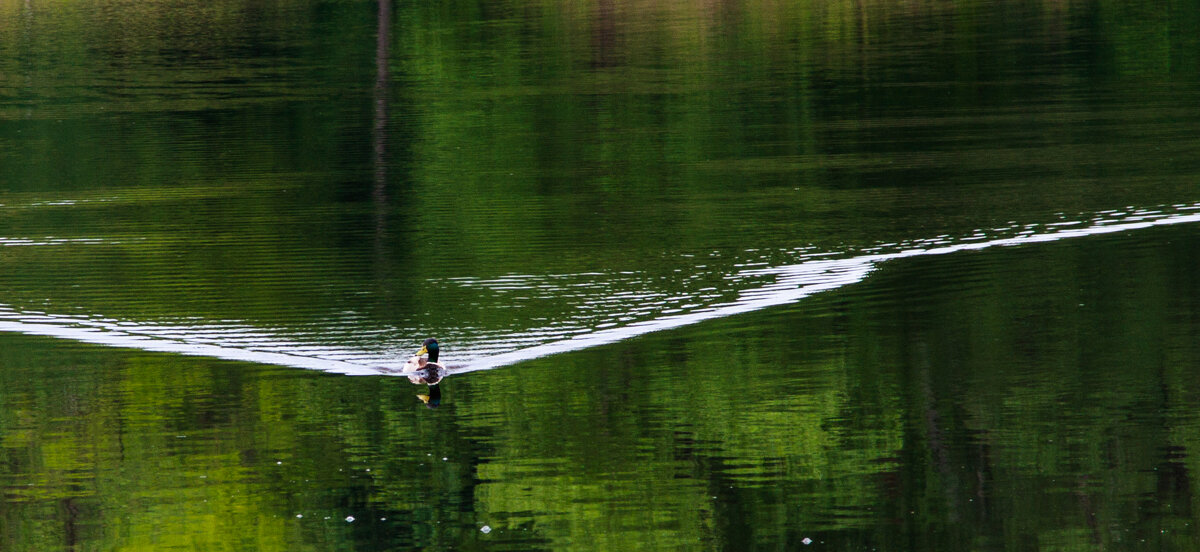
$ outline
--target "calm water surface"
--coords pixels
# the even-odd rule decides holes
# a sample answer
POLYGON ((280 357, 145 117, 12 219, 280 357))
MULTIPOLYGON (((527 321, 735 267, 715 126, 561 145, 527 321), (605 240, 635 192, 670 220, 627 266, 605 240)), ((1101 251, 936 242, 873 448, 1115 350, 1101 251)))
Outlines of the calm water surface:
POLYGON ((382 2, 65 2, 0 0, 0 549, 457 550, 471 549, 1192 550, 1200 547, 1191 476, 1200 442, 1200 9, 1138 2, 671 3, 607 0, 578 4, 483 1, 428 6, 382 2), (453 374, 433 389, 389 376, 426 336, 438 336, 453 374))

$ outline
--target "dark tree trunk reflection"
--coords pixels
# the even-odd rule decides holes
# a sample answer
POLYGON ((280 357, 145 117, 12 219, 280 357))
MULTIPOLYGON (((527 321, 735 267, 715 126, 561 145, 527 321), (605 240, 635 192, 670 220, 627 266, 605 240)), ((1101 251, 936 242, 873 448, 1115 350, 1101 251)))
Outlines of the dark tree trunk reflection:
POLYGON ((387 157, 388 95, 390 74, 389 68, 391 0, 378 0, 378 19, 376 53, 376 78, 374 88, 374 113, 372 141, 374 174, 373 199, 375 206, 375 229, 378 236, 384 233, 387 199, 387 157))

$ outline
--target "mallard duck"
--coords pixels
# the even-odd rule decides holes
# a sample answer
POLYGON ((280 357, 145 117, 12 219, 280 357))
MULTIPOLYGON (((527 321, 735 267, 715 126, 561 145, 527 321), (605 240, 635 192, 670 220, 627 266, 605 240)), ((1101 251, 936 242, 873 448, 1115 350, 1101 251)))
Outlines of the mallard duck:
POLYGON ((415 384, 421 384, 436 385, 444 376, 446 372, 445 366, 437 362, 439 354, 439 344, 435 338, 429 338, 424 341, 422 346, 415 355, 409 358, 401 371, 407 374, 410 381, 415 384), (428 359, 421 357, 428 354, 428 359))

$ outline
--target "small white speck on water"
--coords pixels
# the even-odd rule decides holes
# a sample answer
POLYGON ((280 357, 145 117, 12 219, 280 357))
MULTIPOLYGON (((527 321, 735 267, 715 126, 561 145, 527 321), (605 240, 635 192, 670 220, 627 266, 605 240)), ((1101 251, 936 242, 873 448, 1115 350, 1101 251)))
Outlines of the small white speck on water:
POLYGON ((297 514, 295 517, 298 519, 302 519, 303 518, 303 514, 297 514))
POLYGON ((491 527, 487 525, 485 525, 480 528, 481 533, 487 534, 491 532, 491 527))
POLYGON ((276 464, 278 465, 282 465, 282 461, 277 461, 276 464))
POLYGON ((386 517, 382 517, 381 516, 380 521, 386 521, 387 518, 386 517))
POLYGON ((370 472, 371 470, 372 469, 368 468, 364 470, 367 472, 370 472))
POLYGON ((448 457, 443 457, 442 460, 444 461, 448 461, 448 457))
POLYGON ((801 540, 801 543, 805 545, 809 545, 813 542, 811 538, 806 537, 801 540))
POLYGON ((355 520, 356 519, 352 516, 347 516, 345 519, 346 522, 354 522, 355 520))

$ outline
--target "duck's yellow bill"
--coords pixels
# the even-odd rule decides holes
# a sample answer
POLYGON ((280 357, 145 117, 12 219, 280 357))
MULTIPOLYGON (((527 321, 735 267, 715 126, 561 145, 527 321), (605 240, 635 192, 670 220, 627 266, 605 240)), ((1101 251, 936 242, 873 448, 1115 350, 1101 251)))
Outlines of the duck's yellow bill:
POLYGON ((426 346, 422 346, 416 354, 416 356, 420 356, 426 354, 427 352, 427 348, 426 346))
POLYGON ((431 398, 429 395, 422 394, 418 394, 417 397, 419 399, 425 404, 428 404, 431 398))

